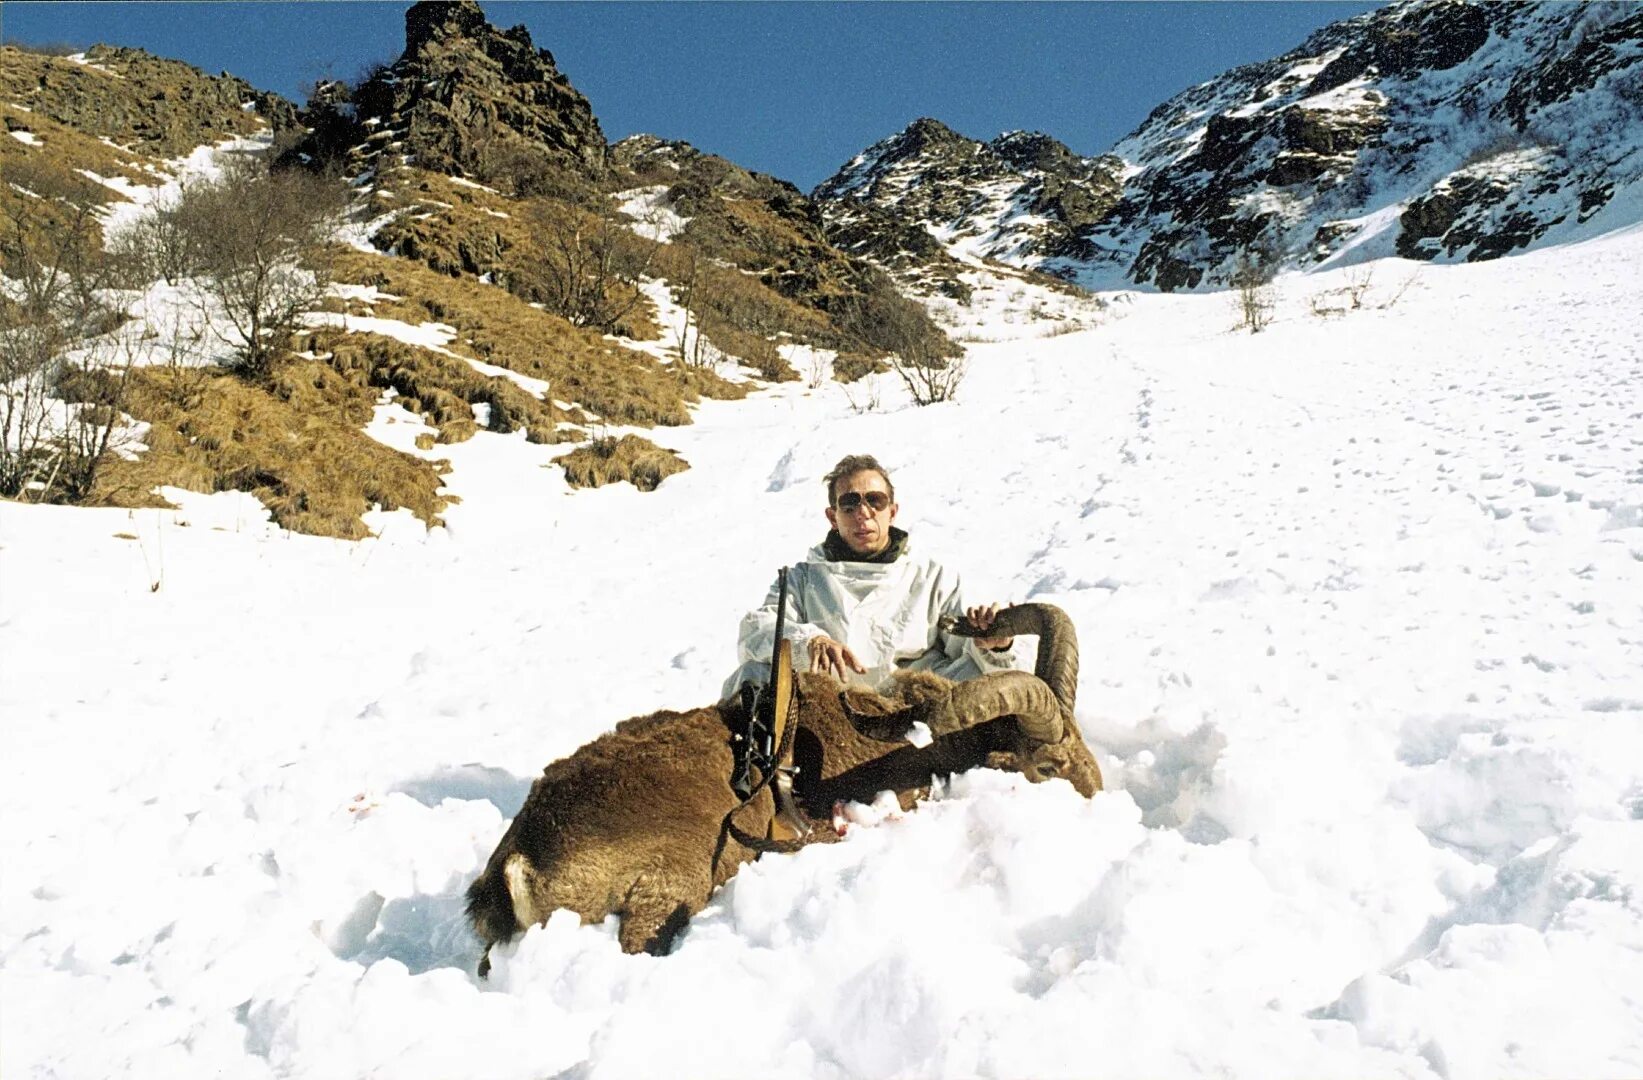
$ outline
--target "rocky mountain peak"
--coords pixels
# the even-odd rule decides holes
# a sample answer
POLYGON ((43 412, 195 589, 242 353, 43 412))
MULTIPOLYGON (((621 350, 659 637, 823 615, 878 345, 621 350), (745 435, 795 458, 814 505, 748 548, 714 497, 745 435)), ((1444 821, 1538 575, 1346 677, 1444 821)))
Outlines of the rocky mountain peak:
POLYGON ((907 153, 918 153, 940 148, 968 147, 974 144, 974 140, 967 139, 940 121, 932 118, 924 117, 916 120, 906 127, 897 140, 898 148, 907 153))
POLYGON ((418 53, 426 43, 443 38, 479 38, 489 27, 482 10, 474 0, 422 0, 407 9, 405 17, 406 53, 412 55, 418 53))
POLYGON ((477 38, 491 26, 485 21, 485 12, 472 0, 421 0, 406 11, 406 54, 420 53, 423 45, 440 38, 477 38))
POLYGON ((493 172, 504 159, 534 154, 585 173, 596 174, 605 170, 606 141, 588 101, 558 69, 550 51, 536 48, 524 25, 504 31, 492 27, 474 0, 422 0, 405 13, 406 47, 400 58, 365 81, 353 94, 357 122, 384 146, 397 141, 404 152, 429 169, 471 174, 493 172))
POLYGON ((1057 171, 1076 161, 1082 160, 1064 144, 1049 135, 1036 132, 1013 131, 1002 134, 987 144, 992 152, 1019 168, 1057 171))
POLYGON ((914 251, 905 229, 921 228, 953 256, 988 256, 1104 288, 1147 283, 1164 290, 1218 286, 1246 259, 1259 256, 1296 269, 1342 258, 1484 259, 1572 234, 1607 207, 1633 204, 1619 193, 1643 173, 1643 12, 1635 3, 1503 4, 1472 0, 1405 0, 1324 28, 1284 56, 1234 69, 1163 102, 1104 158, 1083 158, 1047 135, 1010 132, 986 144, 970 144, 934 120, 871 147, 816 190, 830 223, 847 224, 861 251, 876 250, 860 207, 872 204, 874 225, 902 252, 914 251))
POLYGON ((1024 249, 1058 250, 1073 239, 1073 231, 1099 218, 1116 198, 1117 183, 1110 174, 1118 162, 1084 158, 1044 133, 1008 132, 988 143, 964 136, 936 120, 924 118, 868 149, 815 190, 833 241, 848 249, 877 259, 917 288, 934 287, 951 294, 952 266, 931 259, 932 232, 945 237, 949 255, 963 262, 1014 255, 1024 249))

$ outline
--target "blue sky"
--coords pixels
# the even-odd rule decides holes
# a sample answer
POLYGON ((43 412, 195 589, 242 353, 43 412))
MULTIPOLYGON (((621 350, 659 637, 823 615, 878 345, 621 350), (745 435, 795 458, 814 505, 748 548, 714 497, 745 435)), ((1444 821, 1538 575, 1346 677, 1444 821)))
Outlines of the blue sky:
MULTIPOLYGON (((1297 45, 1314 29, 1380 5, 1360 2, 1168 3, 496 3, 482 4, 491 23, 504 28, 523 22, 590 102, 610 140, 643 131, 682 141, 810 189, 865 147, 926 115, 983 140, 1012 129, 1046 131, 1085 155, 1106 151, 1172 94, 1236 65, 1271 58, 1297 45)), ((403 47, 403 3, 354 2, 252 3, 13 3, 0 10, 5 37, 26 43, 130 44, 216 72, 226 70, 262 88, 300 99, 300 86, 319 77, 352 78, 371 61, 395 59, 403 47)))

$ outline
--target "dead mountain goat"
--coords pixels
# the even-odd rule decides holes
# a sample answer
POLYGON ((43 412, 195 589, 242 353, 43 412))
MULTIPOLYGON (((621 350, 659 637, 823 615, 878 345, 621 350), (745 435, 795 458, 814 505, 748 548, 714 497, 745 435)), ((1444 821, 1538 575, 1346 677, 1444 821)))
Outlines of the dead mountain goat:
MULTIPOLYGON (((763 786, 745 806, 732 790, 733 738, 747 720, 738 698, 709 707, 634 718, 546 768, 468 894, 467 914, 487 950, 479 974, 488 973, 490 948, 565 907, 591 923, 616 913, 623 950, 661 952, 719 887, 760 851, 740 841, 764 836, 777 812, 771 787, 763 786)), ((932 778, 984 765, 1022 772, 1035 782, 1060 777, 1088 797, 1101 788, 1100 772, 1073 719, 1078 661, 1075 630, 1060 608, 1035 602, 1003 610, 987 633, 1040 636, 1035 674, 1008 670, 957 683, 926 673, 901 673, 889 697, 844 685, 827 675, 799 674, 791 704, 793 792, 803 843, 838 839, 829 822, 836 801, 870 801, 881 791, 893 789, 906 809, 924 795, 932 778), (906 741, 915 721, 926 723, 935 740, 920 748, 906 741)), ((975 635, 977 630, 960 621, 951 632, 975 635)))

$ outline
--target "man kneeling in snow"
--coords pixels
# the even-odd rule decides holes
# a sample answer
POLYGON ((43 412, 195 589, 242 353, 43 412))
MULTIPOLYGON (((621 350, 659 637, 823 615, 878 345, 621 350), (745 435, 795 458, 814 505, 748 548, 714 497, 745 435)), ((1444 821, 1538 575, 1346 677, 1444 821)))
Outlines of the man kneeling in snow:
MULTIPOLYGON (((933 560, 910 557, 908 533, 892 525, 899 509, 888 473, 871 455, 849 455, 825 476, 830 501, 825 513, 831 528, 826 538, 789 572, 783 637, 795 643, 795 665, 808 661, 809 670, 848 679, 853 672, 875 687, 897 669, 927 670, 956 681, 1015 667, 1011 637, 968 638, 942 633, 940 619, 963 614, 983 630, 994 621, 997 605, 964 609, 957 575, 933 560)), ((741 620, 737 655, 741 664, 724 685, 723 696, 735 694, 744 680, 767 682, 776 626, 779 589, 773 585, 763 604, 741 620)))

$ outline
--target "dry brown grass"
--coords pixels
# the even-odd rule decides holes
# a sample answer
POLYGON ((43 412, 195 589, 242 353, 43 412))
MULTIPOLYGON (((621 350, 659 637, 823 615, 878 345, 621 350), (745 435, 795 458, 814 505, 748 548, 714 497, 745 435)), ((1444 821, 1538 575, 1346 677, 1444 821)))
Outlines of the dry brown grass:
POLYGON ((394 169, 380 179, 373 207, 378 211, 399 210, 403 212, 377 232, 375 241, 380 248, 424 263, 440 273, 477 275, 502 269, 509 251, 530 239, 524 223, 512 215, 512 201, 505 196, 454 182, 446 176, 408 167, 394 169))
POLYGON ((573 487, 597 487, 612 483, 629 482, 641 491, 652 491, 668 477, 691 467, 672 450, 660 447, 646 439, 633 435, 625 435, 618 439, 612 436, 601 437, 554 461, 565 468, 567 482, 573 487))
MULTIPOLYGON (((559 231, 578 227, 591 234, 600 220, 590 212, 549 198, 516 198, 454 182, 444 175, 400 167, 382 182, 373 207, 378 213, 397 208, 404 211, 378 231, 374 242, 383 250, 411 259, 449 277, 490 275, 493 283, 530 301, 542 299, 533 290, 534 268, 541 263, 545 244, 551 244, 559 231)), ((639 340, 651 340, 660 334, 651 304, 640 296, 618 326, 623 335, 639 340)), ((631 236, 630 244, 643 244, 638 236, 631 236)))
POLYGON ((33 119, 47 119, 75 127, 94 143, 101 136, 166 157, 182 154, 201 144, 256 131, 267 125, 261 117, 239 107, 254 91, 238 80, 208 75, 184 63, 151 56, 138 50, 95 46, 87 52, 89 65, 6 46, 0 48, 0 99, 29 107, 33 119))
POLYGON ((466 362, 372 333, 348 333, 333 330, 313 334, 305 349, 323 357, 333 369, 347 376, 360 377, 373 388, 396 390, 400 406, 423 417, 428 424, 439 429, 438 443, 463 442, 480 430, 474 418, 474 405, 488 406, 489 418, 486 430, 505 434, 525 428, 527 441, 546 445, 561 441, 557 424, 572 418, 503 377, 483 375, 466 362))
POLYGON ((156 178, 135 168, 134 157, 48 119, 0 103, 0 129, 26 131, 39 140, 35 146, 0 133, 0 221, 26 223, 31 235, 20 238, 31 250, 48 251, 55 242, 58 231, 71 225, 91 229, 99 239, 90 246, 100 248, 101 227, 96 218, 77 216, 74 206, 98 206, 127 201, 123 195, 83 175, 81 170, 140 183, 155 183, 156 178))
POLYGON ((226 373, 161 367, 134 369, 126 409, 151 426, 145 440, 149 449, 136 460, 111 462, 100 476, 96 502, 136 507, 161 503, 150 491, 163 484, 204 492, 235 490, 250 492, 267 505, 277 523, 293 531, 353 540, 370 535, 361 516, 375 505, 385 510, 407 508, 432 527, 449 500, 438 495, 444 463, 431 463, 388 448, 363 433, 377 391, 319 361, 302 360, 280 367, 270 388, 252 386, 226 373))
POLYGON ((373 286, 403 299, 376 305, 377 315, 417 324, 431 320, 453 326, 459 334, 451 349, 467 348, 480 360, 549 382, 551 397, 586 407, 608 422, 645 426, 689 424, 688 404, 704 396, 727 399, 744 397, 748 389, 703 371, 664 366, 651 357, 622 347, 592 330, 574 327, 559 317, 539 311, 504 290, 462 278, 449 278, 409 261, 350 250, 340 253, 334 271, 337 280, 373 286))
POLYGON ((141 167, 142 159, 139 155, 120 149, 39 113, 26 112, 9 103, 0 102, 0 129, 30 133, 38 142, 32 146, 10 135, 0 139, 0 167, 26 161, 38 167, 47 168, 82 187, 102 202, 122 202, 127 200, 117 192, 80 174, 80 169, 105 177, 124 179, 136 184, 154 185, 160 179, 141 167))

